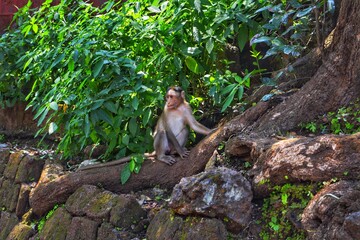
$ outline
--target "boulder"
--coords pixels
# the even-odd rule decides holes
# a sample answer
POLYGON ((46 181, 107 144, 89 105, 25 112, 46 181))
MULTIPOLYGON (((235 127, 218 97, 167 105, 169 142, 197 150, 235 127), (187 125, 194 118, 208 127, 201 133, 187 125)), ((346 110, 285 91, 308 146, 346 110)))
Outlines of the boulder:
POLYGON ((307 232, 309 240, 326 239, 340 239, 338 240, 347 239, 360 239, 360 181, 341 181, 325 187, 319 192, 313 198, 305 209, 302 215, 302 225, 307 232))
POLYGON ((95 221, 88 219, 84 217, 73 217, 71 223, 67 231, 67 235, 66 240, 91 240, 96 239, 97 234, 97 230, 99 223, 95 221))
POLYGON ((28 225, 23 223, 19 223, 13 228, 11 232, 6 239, 7 240, 26 240, 35 235, 35 231, 32 227, 28 225))
POLYGON ((192 240, 196 239, 207 240, 222 240, 227 239, 227 233, 226 229, 224 225, 220 220, 213 218, 192 217, 188 217, 185 219, 179 216, 175 215, 169 211, 163 209, 157 214, 151 222, 148 228, 146 236, 148 240, 192 240))
POLYGON ((241 173, 227 168, 216 168, 190 177, 184 178, 174 187, 169 205, 176 213, 186 216, 191 215, 198 215, 212 218, 223 219, 228 230, 237 233, 244 229, 248 224, 251 217, 252 209, 252 192, 250 183, 241 173))
POLYGON ((6 147, 0 147, 0 176, 3 176, 4 171, 6 167, 6 165, 9 160, 10 153, 10 149, 6 147))
POLYGON ((95 196, 102 191, 97 187, 92 185, 84 185, 79 188, 68 198, 66 202, 65 207, 72 215, 79 216, 84 216, 85 214, 85 209, 94 196, 95 196))
POLYGON ((324 135, 316 137, 312 137, 292 138, 280 141, 274 144, 263 154, 259 158, 249 174, 253 176, 253 186, 255 198, 266 197, 269 193, 267 184, 260 183, 268 182, 274 185, 281 185, 287 183, 295 183, 305 181, 318 182, 327 181, 336 178, 343 178, 355 180, 360 178, 359 171, 360 173, 360 133, 350 135, 324 135))
POLYGON ((147 214, 145 210, 143 210, 135 198, 129 195, 128 196, 122 195, 118 195, 116 198, 117 201, 115 205, 111 210, 110 215, 110 223, 114 225, 116 227, 123 229, 131 229, 132 226, 138 224, 139 222, 147 217, 147 214))
POLYGON ((72 222, 72 216, 62 207, 60 207, 55 210, 53 214, 45 223, 42 230, 39 235, 40 235, 40 239, 50 239, 63 240, 67 239, 67 232, 72 222))
POLYGON ((7 237, 15 226, 19 223, 19 221, 16 215, 5 211, 1 211, 0 214, 0 239, 7 239, 7 237))

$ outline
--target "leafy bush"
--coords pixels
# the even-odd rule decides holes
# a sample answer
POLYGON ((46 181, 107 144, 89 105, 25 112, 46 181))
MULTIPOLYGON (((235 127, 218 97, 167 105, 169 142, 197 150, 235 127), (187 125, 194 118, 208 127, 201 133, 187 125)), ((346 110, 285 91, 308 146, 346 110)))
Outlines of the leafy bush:
MULTIPOLYGON (((236 102, 240 101, 246 88, 250 87, 251 77, 262 72, 258 61, 261 57, 255 49, 256 42, 261 42, 256 34, 263 33, 266 23, 275 21, 283 12, 270 10, 275 3, 281 10, 291 6, 294 11, 285 16, 295 15, 303 9, 295 4, 311 4, 311 1, 260 1, 256 0, 242 1, 225 0, 213 2, 203 0, 141 1, 130 0, 123 3, 108 1, 99 9, 84 1, 64 0, 55 6, 51 6, 52 0, 46 0, 38 10, 31 10, 31 1, 16 13, 14 20, 17 26, 3 34, 0 43, 0 103, 4 106, 11 106, 17 101, 27 100, 41 128, 38 134, 60 134, 61 140, 58 148, 66 158, 77 153, 88 144, 107 144, 105 159, 150 151, 152 147, 151 129, 155 123, 156 116, 163 103, 163 96, 168 85, 182 85, 192 100, 201 99, 225 110, 236 102), (242 51, 251 38, 252 39, 255 70, 244 71, 242 76, 227 71, 230 63, 224 57, 225 46, 230 42, 242 51)), ((296 22, 296 33, 302 33, 307 21, 296 22)), ((306 11, 301 14, 302 19, 310 16, 311 11, 306 11)), ((281 33, 275 30, 271 33, 281 33)))

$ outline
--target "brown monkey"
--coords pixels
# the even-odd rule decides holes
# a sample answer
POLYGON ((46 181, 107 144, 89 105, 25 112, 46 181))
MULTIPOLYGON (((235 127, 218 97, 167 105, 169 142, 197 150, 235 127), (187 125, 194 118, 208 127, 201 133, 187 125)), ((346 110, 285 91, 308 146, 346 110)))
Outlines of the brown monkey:
MULTIPOLYGON (((154 153, 145 153, 144 158, 151 158, 156 156, 157 159, 170 165, 174 164, 176 161, 174 157, 169 155, 178 153, 182 159, 188 157, 189 152, 184 148, 187 141, 189 131, 187 125, 191 127, 194 131, 206 135, 212 131, 195 120, 191 108, 185 98, 185 92, 178 86, 168 88, 165 98, 166 102, 164 109, 157 123, 154 134, 154 153)), ((130 161, 131 157, 127 157, 107 163, 86 166, 78 169, 80 171, 94 168, 110 166, 124 163, 130 161)))
POLYGON ((155 129, 154 138, 154 147, 157 159, 171 165, 175 163, 176 161, 170 154, 178 153, 183 160, 190 153, 184 148, 187 141, 189 131, 188 130, 187 125, 191 127, 194 131, 206 135, 212 131, 195 120, 191 108, 185 98, 185 92, 179 87, 171 87, 167 89, 166 98, 166 104, 163 112, 159 119, 155 129))

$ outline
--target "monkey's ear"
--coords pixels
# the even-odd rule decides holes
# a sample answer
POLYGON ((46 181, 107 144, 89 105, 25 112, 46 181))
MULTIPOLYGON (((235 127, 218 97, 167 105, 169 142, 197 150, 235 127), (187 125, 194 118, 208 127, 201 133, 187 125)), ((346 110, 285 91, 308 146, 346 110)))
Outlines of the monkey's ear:
POLYGON ((181 92, 181 96, 185 101, 185 91, 182 90, 181 92))

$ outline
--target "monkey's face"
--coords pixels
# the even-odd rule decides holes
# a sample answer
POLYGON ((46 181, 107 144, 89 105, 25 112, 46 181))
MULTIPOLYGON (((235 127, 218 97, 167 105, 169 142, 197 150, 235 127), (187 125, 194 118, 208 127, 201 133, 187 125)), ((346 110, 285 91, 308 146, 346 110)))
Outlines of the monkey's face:
POLYGON ((166 105, 168 109, 176 109, 183 101, 182 96, 181 98, 181 93, 177 92, 172 89, 170 89, 167 93, 165 99, 166 97, 166 105))

